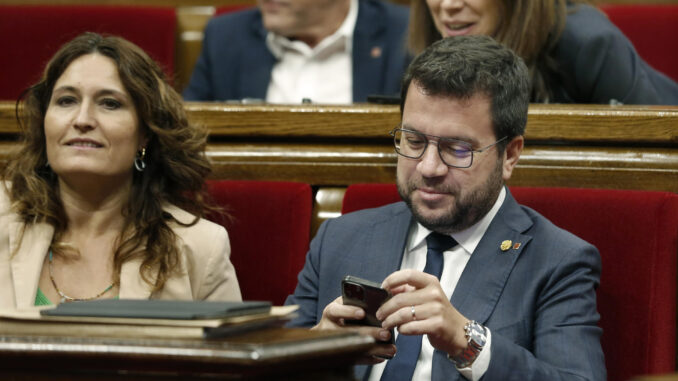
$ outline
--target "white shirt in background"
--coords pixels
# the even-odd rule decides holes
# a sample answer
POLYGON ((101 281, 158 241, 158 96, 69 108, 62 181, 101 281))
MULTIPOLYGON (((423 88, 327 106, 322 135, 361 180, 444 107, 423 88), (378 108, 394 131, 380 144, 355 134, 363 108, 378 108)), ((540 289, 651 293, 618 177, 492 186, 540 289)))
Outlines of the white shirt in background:
POLYGON ((294 40, 269 32, 266 39, 267 46, 278 61, 273 67, 265 101, 272 103, 299 104, 305 99, 313 103, 328 104, 352 104, 352 40, 358 14, 358 0, 351 0, 348 14, 345 20, 336 32, 322 40, 319 44, 312 48, 302 41, 294 40))

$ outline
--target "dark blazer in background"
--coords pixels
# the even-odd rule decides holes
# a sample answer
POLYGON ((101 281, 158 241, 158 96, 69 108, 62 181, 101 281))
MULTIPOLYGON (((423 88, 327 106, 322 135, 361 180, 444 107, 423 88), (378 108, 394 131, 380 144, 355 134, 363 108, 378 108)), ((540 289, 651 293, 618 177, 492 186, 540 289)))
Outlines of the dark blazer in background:
MULTIPOLYGON (((670 78, 654 69, 640 57, 627 37, 600 11, 588 5, 571 5, 568 10, 566 25, 553 53, 559 74, 554 78, 552 103, 595 103, 608 104, 612 99, 627 104, 639 104, 678 105, 678 84, 670 78)), ((657 38, 673 38, 669 36, 657 36, 657 38)))
MULTIPOLYGON (((276 60, 265 43, 267 32, 263 27, 261 14, 258 9, 249 9, 216 17, 210 21, 206 27, 201 54, 198 59, 188 87, 183 92, 184 99, 191 101, 215 101, 238 100, 245 98, 265 99, 271 76, 271 72, 276 60)), ((409 57, 406 53, 405 41, 408 22, 408 8, 379 0, 360 0, 357 19, 353 39, 353 102, 366 102, 367 95, 376 94, 395 95, 399 93, 401 77, 409 62, 409 57)))
MULTIPOLYGON (((553 380, 575 376, 583 380, 605 380, 606 373, 600 341, 601 330, 597 325, 599 317, 596 307, 596 290, 600 277, 600 255, 593 246, 554 225, 532 209, 518 205, 507 189, 506 199, 467 264, 451 298, 451 303, 466 317, 477 321, 490 328, 492 334, 491 361, 483 380, 553 380), (521 245, 502 252, 500 246, 505 239, 521 245)), ((294 326, 312 326, 318 322, 326 305, 341 295, 340 282, 345 275, 352 275, 378 282, 400 268, 412 215, 407 206, 401 202, 379 208, 360 211, 329 220, 323 224, 312 243, 295 292, 287 299, 286 304, 299 304, 299 316, 290 323, 294 326)), ((436 350, 433 359, 432 380, 464 380, 443 352, 436 350)), ((361 380, 368 367, 358 366, 355 375, 361 380)))

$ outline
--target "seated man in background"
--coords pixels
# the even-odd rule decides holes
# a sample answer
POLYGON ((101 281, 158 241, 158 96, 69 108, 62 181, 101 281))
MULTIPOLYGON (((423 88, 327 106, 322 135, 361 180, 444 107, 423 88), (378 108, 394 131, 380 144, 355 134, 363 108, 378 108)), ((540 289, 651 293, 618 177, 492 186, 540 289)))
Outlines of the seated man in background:
POLYGON ((439 40, 414 59, 404 77, 401 96, 401 124, 392 131, 397 154, 397 188, 404 202, 348 214, 324 223, 312 243, 295 292, 286 303, 300 305, 299 316, 290 325, 329 329, 350 329, 345 321, 364 318, 364 309, 343 304, 340 287, 343 276, 350 275, 378 282, 393 295, 375 313, 382 327, 359 327, 360 331, 382 341, 390 340, 390 328, 398 328, 396 344, 380 344, 367 360, 375 365, 356 367, 356 378, 374 380, 498 380, 605 380, 606 373, 600 341, 601 330, 597 325, 596 290, 600 277, 600 255, 594 246, 555 226, 532 209, 519 205, 504 184, 510 177, 523 148, 530 89, 528 70, 520 57, 488 36, 461 36, 439 40))
POLYGON ((365 102, 369 94, 394 95, 398 93, 402 74, 409 61, 405 45, 405 38, 408 22, 408 9, 380 0, 258 0, 258 8, 223 15, 212 19, 206 27, 202 50, 189 83, 183 94, 185 101, 222 101, 252 98, 274 103, 301 103, 304 99, 316 103, 348 104, 352 102, 365 102))

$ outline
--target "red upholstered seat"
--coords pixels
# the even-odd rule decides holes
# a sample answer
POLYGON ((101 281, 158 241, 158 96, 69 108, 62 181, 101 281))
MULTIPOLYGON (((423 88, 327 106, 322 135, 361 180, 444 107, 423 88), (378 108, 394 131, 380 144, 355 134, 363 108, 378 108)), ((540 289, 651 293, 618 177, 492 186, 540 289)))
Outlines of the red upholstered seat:
POLYGON ((344 214, 363 209, 381 206, 391 203, 401 201, 401 199, 394 184, 375 184, 353 184, 347 187, 342 204, 342 214, 344 214))
POLYGON ((219 15, 221 14, 233 12, 250 8, 254 7, 250 4, 234 4, 236 5, 221 6, 216 8, 215 15, 219 15))
POLYGON ((161 65, 171 79, 174 69, 176 30, 176 18, 174 8, 164 7, 108 6, 81 6, 77 5, 59 6, 6 6, 0 6, 0 51, 4 53, 0 63, 0 100, 16 100, 22 91, 39 80, 44 66, 61 45, 83 32, 88 31, 122 36, 138 45, 161 65))
POLYGON ((651 66, 678 81, 678 32, 678 4, 657 5, 653 4, 607 4, 600 7, 609 17, 612 22, 629 38, 638 52, 651 66))
MULTIPOLYGON (((602 343, 610 381, 624 381, 636 375, 674 372, 675 367, 676 345, 676 256, 678 252, 678 195, 664 192, 656 192, 563 188, 530 188, 512 187, 511 191, 517 201, 538 211, 557 225, 592 243, 599 249, 602 260, 601 284, 598 290, 598 308, 601 315, 600 325, 603 329, 602 343)), ((400 200, 393 184, 359 184, 349 186, 346 192, 342 209, 344 213, 364 208, 378 206, 400 200)))
POLYGON ((306 183, 250 181, 222 181, 208 181, 209 191, 213 198, 231 216, 230 220, 218 217, 212 219, 225 226, 229 234, 231 245, 231 259, 234 265, 244 300, 268 300, 277 305, 282 305, 287 296, 293 292, 297 282, 297 275, 303 266, 309 246, 312 202, 312 194, 310 186, 306 183))

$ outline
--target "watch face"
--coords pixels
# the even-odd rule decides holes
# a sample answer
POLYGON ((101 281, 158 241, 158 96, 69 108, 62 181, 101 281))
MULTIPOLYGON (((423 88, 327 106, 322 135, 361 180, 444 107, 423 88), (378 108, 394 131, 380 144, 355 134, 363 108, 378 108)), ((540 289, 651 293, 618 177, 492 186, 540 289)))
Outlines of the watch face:
POLYGON ((476 323, 477 324, 472 324, 470 328, 470 336, 485 336, 485 332, 483 327, 476 323))
POLYGON ((477 348, 481 349, 485 345, 486 341, 486 332, 484 327, 475 321, 471 321, 466 331, 467 337, 469 340, 469 344, 471 344, 477 348))
POLYGON ((455 366, 460 369, 471 366, 486 343, 486 328, 474 321, 470 321, 464 326, 465 335, 468 340, 468 346, 462 353, 457 356, 448 358, 455 363, 455 366))

